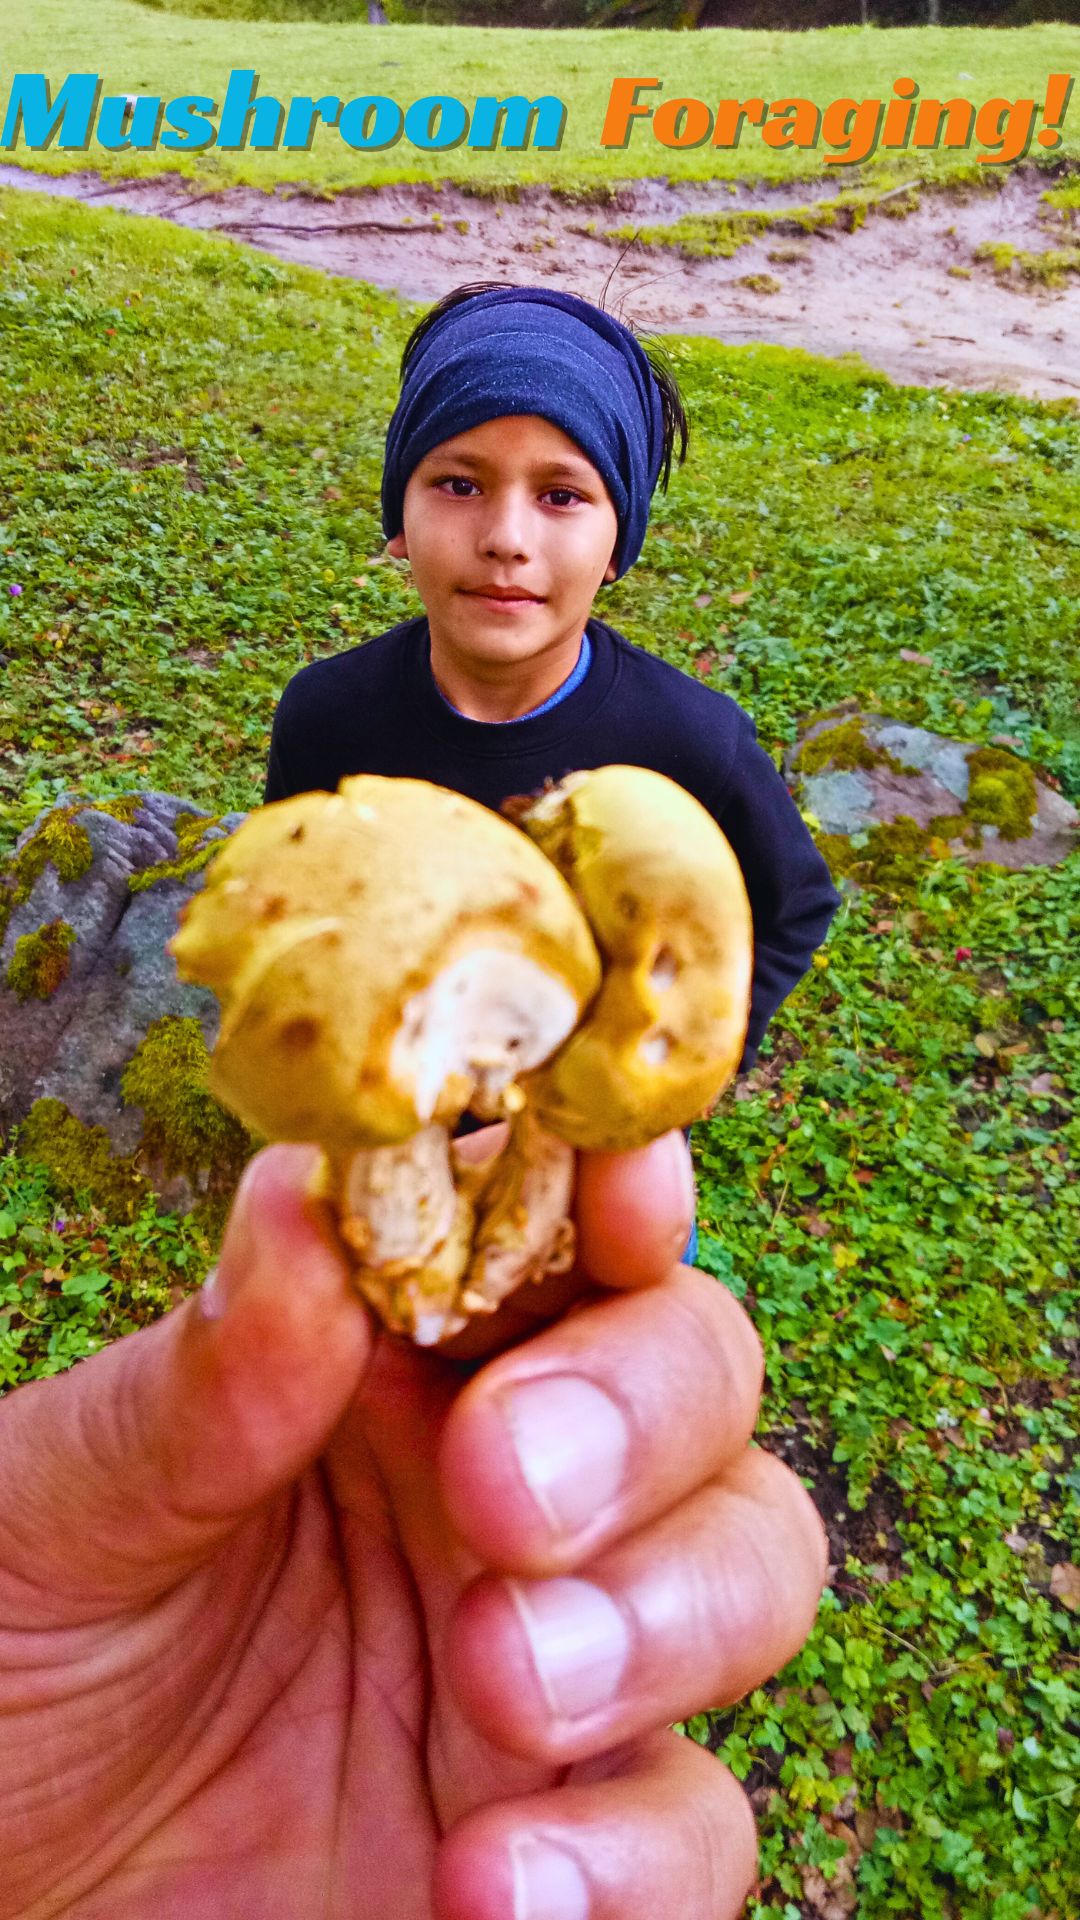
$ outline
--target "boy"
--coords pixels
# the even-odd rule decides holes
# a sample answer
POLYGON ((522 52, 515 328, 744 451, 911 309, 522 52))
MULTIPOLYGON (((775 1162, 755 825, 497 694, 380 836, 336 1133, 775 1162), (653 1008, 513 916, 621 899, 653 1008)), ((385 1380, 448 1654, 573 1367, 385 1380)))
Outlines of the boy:
POLYGON ((735 702, 631 644, 591 613, 598 587, 625 574, 641 550, 652 492, 669 475, 676 439, 681 464, 689 432, 678 389, 621 323, 580 298, 544 289, 485 285, 460 289, 437 304, 410 337, 403 356, 401 394, 388 431, 382 498, 390 554, 408 559, 425 613, 339 656, 311 663, 290 680, 275 714, 265 801, 312 789, 334 790, 342 777, 362 771, 428 779, 498 809, 508 797, 532 792, 572 771, 617 762, 655 768, 690 791, 718 821, 741 863, 753 913, 755 952, 751 1013, 741 1071, 751 1066, 769 1019, 806 971, 839 903, 826 866, 748 716, 735 702))

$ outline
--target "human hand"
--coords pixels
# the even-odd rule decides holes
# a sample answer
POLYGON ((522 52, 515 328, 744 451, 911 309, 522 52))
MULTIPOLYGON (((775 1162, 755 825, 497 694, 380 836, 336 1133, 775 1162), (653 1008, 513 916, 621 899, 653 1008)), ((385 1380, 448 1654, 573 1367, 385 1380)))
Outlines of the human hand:
POLYGON ((589 1287, 568 1314, 476 1370, 385 1335, 353 1292, 326 1212, 304 1194, 312 1151, 283 1145, 262 1152, 243 1176, 213 1284, 166 1318, 55 1379, 19 1389, 0 1408, 0 1908, 4 1920, 339 1920, 651 1920, 663 1912, 735 1920, 754 1873, 753 1823, 744 1793, 715 1758, 667 1730, 671 1720, 742 1697, 796 1651, 812 1623, 825 1565, 822 1532, 806 1493, 784 1465, 748 1444, 762 1381, 759 1347, 746 1315, 722 1286, 675 1263, 689 1224, 688 1156, 679 1134, 630 1155, 583 1157, 577 1193, 581 1267, 589 1287))

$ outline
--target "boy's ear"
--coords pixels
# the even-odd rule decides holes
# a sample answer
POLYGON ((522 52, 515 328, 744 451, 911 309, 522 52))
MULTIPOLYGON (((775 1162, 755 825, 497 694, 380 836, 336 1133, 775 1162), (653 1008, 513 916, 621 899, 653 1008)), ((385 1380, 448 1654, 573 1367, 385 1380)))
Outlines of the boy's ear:
POLYGON ((403 531, 387 540, 387 552, 393 557, 401 559, 408 559, 407 541, 403 531))
POLYGON ((603 583, 610 583, 614 582, 617 576, 617 567, 614 552, 612 558, 609 562, 603 577, 603 583))

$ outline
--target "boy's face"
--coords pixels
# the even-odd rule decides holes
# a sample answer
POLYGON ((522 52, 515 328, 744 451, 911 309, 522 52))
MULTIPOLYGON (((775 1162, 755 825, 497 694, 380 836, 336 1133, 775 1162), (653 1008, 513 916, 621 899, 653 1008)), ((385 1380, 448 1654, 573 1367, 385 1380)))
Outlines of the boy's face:
POLYGON ((514 415, 498 418, 454 436, 427 455, 411 473, 404 497, 404 530, 387 543, 390 554, 410 561, 416 588, 427 612, 433 640, 468 661, 525 661, 579 641, 600 583, 615 578, 614 552, 618 537, 618 518, 600 475, 574 441, 542 417, 514 415))

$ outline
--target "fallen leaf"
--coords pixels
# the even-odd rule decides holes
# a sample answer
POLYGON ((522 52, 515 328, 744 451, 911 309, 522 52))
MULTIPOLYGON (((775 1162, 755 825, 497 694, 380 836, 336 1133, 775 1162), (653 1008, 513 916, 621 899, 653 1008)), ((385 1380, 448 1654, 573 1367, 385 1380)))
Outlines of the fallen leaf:
POLYGON ((933 657, 927 654, 902 647, 899 651, 899 659, 908 663, 930 666, 934 665, 933 657))
POLYGON ((730 605, 738 606, 743 604, 748 601, 752 593, 752 589, 746 589, 729 593, 728 597, 730 605))
POLYGON ((860 1844, 864 1850, 869 1850, 873 1845, 875 1836, 880 1823, 874 1811, 866 1808, 855 1811, 854 1826, 860 1844))
POLYGON ((980 1032, 975 1035, 974 1042, 975 1047, 979 1054, 985 1058, 992 1059, 997 1053, 997 1044, 993 1035, 986 1032, 980 1032))
POLYGON ((803 1894, 813 1913, 821 1920, 844 1920, 856 1910, 858 1899, 850 1866, 845 1860, 836 1865, 833 1881, 827 1881, 818 1869, 805 1866, 802 1870, 803 1894))
POLYGON ((1003 1537, 1004 1543, 1013 1552, 1019 1555, 1025 1555, 1030 1549, 1030 1543, 1023 1535, 1016 1532, 1008 1532, 1003 1537))
POLYGON ((1058 1562, 1051 1570, 1049 1585, 1051 1595, 1071 1612, 1080 1612, 1080 1567, 1070 1562, 1058 1562))

